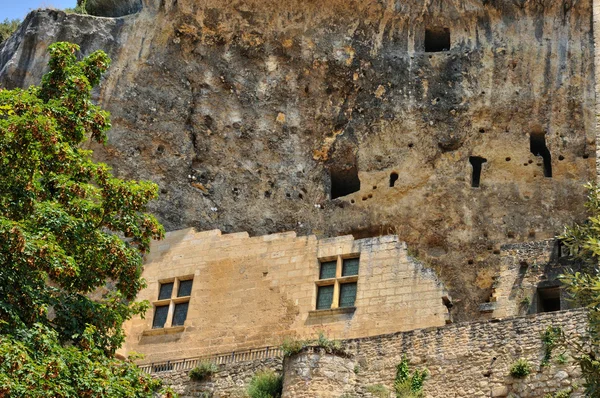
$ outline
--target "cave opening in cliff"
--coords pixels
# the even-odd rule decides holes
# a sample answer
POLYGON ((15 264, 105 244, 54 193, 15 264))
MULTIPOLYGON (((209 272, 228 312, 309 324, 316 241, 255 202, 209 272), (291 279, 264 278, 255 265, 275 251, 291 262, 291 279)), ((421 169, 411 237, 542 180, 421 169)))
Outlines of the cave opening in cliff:
POLYGON ((560 287, 554 286, 555 287, 537 288, 538 302, 538 312, 552 312, 561 310, 560 293, 560 287))
POLYGON ((358 169, 355 164, 345 168, 335 167, 330 168, 331 189, 330 194, 332 200, 358 191, 360 190, 360 181, 358 177, 358 169))
POLYGON ((487 159, 477 156, 470 156, 469 161, 472 167, 472 173, 471 186, 475 188, 479 187, 480 183, 482 168, 483 163, 487 162, 487 159))
POLYGON ((432 28, 430 29, 426 29, 425 34, 425 52, 435 52, 450 51, 450 28, 432 28))
POLYGON ((545 136, 545 132, 531 132, 530 135, 530 150, 533 155, 537 156, 541 156, 543 160, 543 168, 544 176, 550 178, 552 177, 552 172, 551 153, 546 145, 545 136))
POLYGON ((390 175, 390 180, 389 185, 390 187, 394 187, 395 183, 398 179, 399 177, 398 173, 394 172, 393 171, 390 175))

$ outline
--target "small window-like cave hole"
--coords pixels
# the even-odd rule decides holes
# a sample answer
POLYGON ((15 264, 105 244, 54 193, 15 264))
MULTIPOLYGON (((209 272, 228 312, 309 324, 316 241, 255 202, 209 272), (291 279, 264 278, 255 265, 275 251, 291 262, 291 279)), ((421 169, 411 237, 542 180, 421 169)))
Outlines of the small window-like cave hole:
POLYGON ((336 167, 330 169, 331 187, 331 199, 333 199, 351 194, 360 190, 360 181, 358 175, 358 169, 356 165, 353 165, 347 168, 342 168, 336 167))
POLYGON ((394 187, 396 182, 397 181, 399 177, 398 173, 394 172, 393 171, 390 175, 390 179, 389 184, 390 187, 394 187))
POLYGON ((450 28, 432 28, 430 29, 426 29, 425 34, 425 52, 437 52, 446 51, 450 50, 450 28))
POLYGON ((538 298, 538 312, 552 312, 561 310, 560 295, 560 287, 550 287, 546 288, 537 288, 538 298))
POLYGON ((473 168, 472 173, 471 186, 475 188, 480 186, 481 173, 482 169, 482 164, 488 161, 487 159, 477 156, 469 156, 469 161, 473 168))
POLYGON ((552 177, 552 170, 551 155, 549 150, 546 145, 545 136, 545 132, 531 132, 530 135, 530 150, 533 155, 537 156, 541 156, 543 159, 543 166, 544 176, 550 178, 552 177))

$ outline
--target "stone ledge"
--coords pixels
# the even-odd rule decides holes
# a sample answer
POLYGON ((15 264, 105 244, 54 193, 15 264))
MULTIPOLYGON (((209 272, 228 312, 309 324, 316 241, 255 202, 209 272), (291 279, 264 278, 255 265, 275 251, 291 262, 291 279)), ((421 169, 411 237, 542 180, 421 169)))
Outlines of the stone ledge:
POLYGON ((353 313, 356 311, 356 307, 344 307, 342 308, 330 309, 309 311, 309 317, 334 316, 332 315, 346 314, 353 313))
POLYGON ((151 336, 167 334, 171 334, 183 332, 185 330, 185 326, 177 326, 175 327, 163 328, 151 329, 143 331, 142 336, 151 336))

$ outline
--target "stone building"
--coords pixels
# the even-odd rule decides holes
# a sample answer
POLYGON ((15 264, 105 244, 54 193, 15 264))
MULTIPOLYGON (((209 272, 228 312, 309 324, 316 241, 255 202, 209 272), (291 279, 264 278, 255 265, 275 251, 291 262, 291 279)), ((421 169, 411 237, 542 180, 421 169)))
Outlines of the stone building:
POLYGON ((394 366, 405 352, 413 362, 433 369, 429 396, 539 396, 565 387, 579 376, 574 368, 539 368, 531 383, 518 384, 505 375, 511 361, 522 355, 539 364, 539 333, 556 322, 576 336, 585 328, 585 314, 569 309, 555 279, 562 266, 559 247, 552 240, 567 224, 585 219, 583 184, 597 177, 600 11, 599 0, 330 0, 318 2, 291 0, 127 0, 101 18, 46 10, 31 12, 15 36, 0 45, 0 86, 9 88, 39 83, 47 60, 46 45, 59 39, 80 43, 83 53, 104 48, 115 61, 94 97, 112 113, 113 123, 106 147, 95 147, 95 159, 110 163, 118 177, 153 180, 162 192, 152 209, 170 232, 165 241, 154 243, 146 264, 148 287, 139 296, 152 304, 147 317, 126 323, 127 341, 122 351, 145 352, 148 371, 158 371, 196 396, 204 390, 231 397, 259 366, 283 369, 276 346, 286 337, 312 337, 321 330, 350 344, 353 357, 335 358, 305 352, 288 364, 287 396, 315 396, 335 384, 335 393, 368 396, 367 385, 380 382, 390 387, 394 366), (201 356, 211 356, 223 364, 222 384, 191 386, 183 373, 201 356), (312 370, 341 363, 340 378, 309 383, 319 376, 312 370), (488 322, 446 324, 452 320, 488 322))
POLYGON ((126 324, 127 340, 123 350, 145 353, 145 362, 157 362, 280 345, 285 338, 310 338, 322 331, 330 338, 342 339, 355 338, 443 325, 450 322, 449 307, 451 300, 435 273, 409 255, 406 245, 395 236, 386 236, 356 240, 351 236, 317 240, 315 236, 297 237, 294 232, 254 237, 241 233, 222 235, 219 230, 201 232, 188 229, 168 233, 165 240, 153 243, 143 274, 149 285, 139 294, 138 299, 150 301, 152 308, 144 319, 136 318, 126 324))

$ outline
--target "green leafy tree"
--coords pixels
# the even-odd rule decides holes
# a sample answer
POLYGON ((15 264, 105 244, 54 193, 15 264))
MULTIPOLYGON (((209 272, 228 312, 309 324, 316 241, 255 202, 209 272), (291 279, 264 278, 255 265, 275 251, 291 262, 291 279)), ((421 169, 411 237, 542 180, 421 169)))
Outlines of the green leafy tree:
POLYGON ((81 341, 85 341, 87 348, 83 349, 75 346, 64 346, 60 343, 56 332, 39 324, 30 329, 20 331, 14 335, 0 335, 0 397, 26 398, 49 397, 149 397, 160 387, 160 381, 140 372, 139 368, 129 360, 123 361, 107 357, 103 351, 94 345, 94 331, 91 326, 84 332, 81 341))
POLYGON ((79 47, 68 43, 56 43, 50 46, 49 72, 43 77, 41 86, 26 89, 0 90, 0 396, 21 397, 135 397, 150 396, 159 385, 131 363, 112 359, 114 352, 123 342, 122 322, 136 314, 142 314, 149 304, 134 302, 135 295, 145 286, 142 277, 142 257, 152 239, 160 239, 165 231, 154 217, 145 212, 146 203, 157 196, 157 186, 149 182, 124 181, 113 177, 107 165, 92 162, 91 151, 81 149, 81 143, 88 138, 103 143, 110 125, 108 113, 91 102, 91 88, 98 84, 110 61, 105 52, 97 51, 78 62, 76 57, 79 47))
POLYGON ((110 128, 109 115, 91 102, 91 88, 98 84, 110 61, 105 53, 98 51, 78 62, 76 56, 78 46, 67 43, 56 43, 50 46, 49 72, 44 76, 40 87, 0 91, 0 322, 0 333, 8 334, 40 324, 55 330, 60 341, 86 344, 82 336, 88 325, 93 325, 93 343, 110 355, 121 345, 124 337, 121 327, 123 321, 147 309, 147 303, 134 303, 134 297, 145 284, 141 276, 143 253, 148 249, 151 239, 163 237, 163 228, 154 217, 144 212, 146 204, 158 194, 156 185, 149 182, 128 182, 113 177, 108 166, 91 161, 91 151, 81 149, 80 144, 88 137, 98 142, 104 142, 106 130, 110 128), (106 286, 106 293, 94 299, 89 295, 106 286))
POLYGON ((577 359, 581 367, 583 375, 586 381, 585 385, 587 397, 600 398, 600 272, 598 266, 600 258, 600 186, 593 184, 586 184, 589 191, 587 205, 588 217, 585 223, 566 228, 564 233, 559 237, 569 250, 572 255, 582 263, 581 271, 575 272, 571 271, 561 276, 562 281, 575 302, 579 305, 588 309, 589 323, 589 333, 584 339, 576 341, 572 339, 566 342, 578 352, 577 359))
POLYGON ((7 17, 3 22, 0 22, 0 43, 4 42, 6 40, 16 31, 19 26, 21 22, 20 20, 16 19, 9 20, 7 17))

